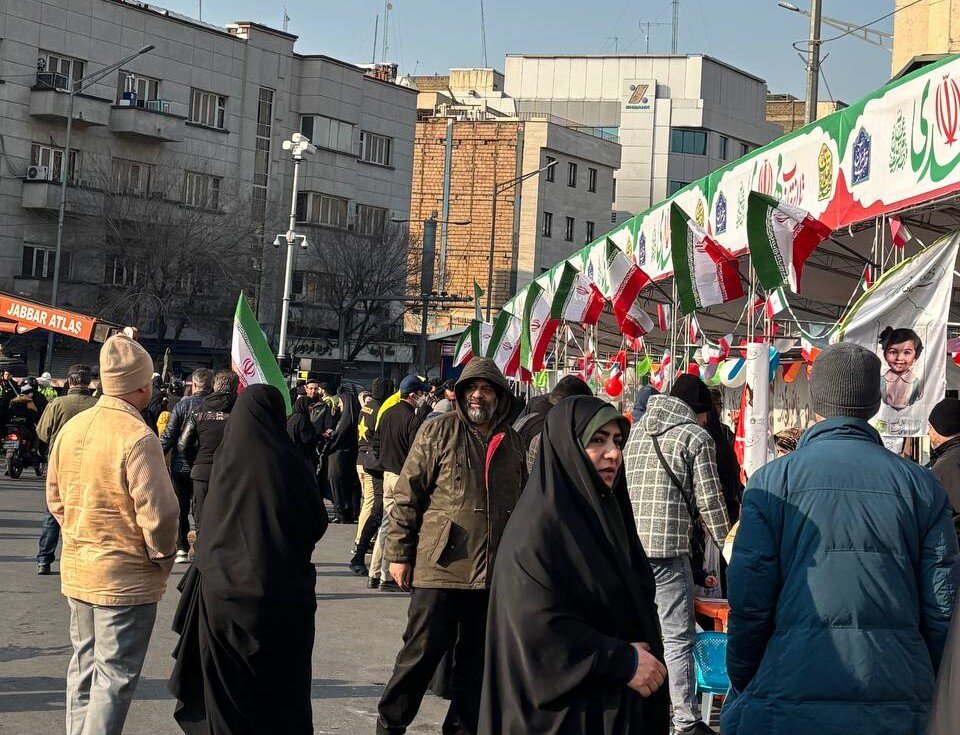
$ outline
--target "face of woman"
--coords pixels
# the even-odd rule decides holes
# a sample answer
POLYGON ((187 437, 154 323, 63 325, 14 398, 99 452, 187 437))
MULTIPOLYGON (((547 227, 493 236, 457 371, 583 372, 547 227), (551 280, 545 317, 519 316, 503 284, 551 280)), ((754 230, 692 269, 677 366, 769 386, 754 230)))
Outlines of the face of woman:
POLYGON ((912 340, 900 343, 891 345, 885 350, 885 358, 888 365, 895 373, 900 373, 904 372, 912 367, 916 359, 916 348, 912 340))
POLYGON ((611 421, 603 426, 594 433, 585 448, 586 454, 604 482, 608 487, 612 487, 623 462, 622 454, 623 437, 618 421, 611 421))

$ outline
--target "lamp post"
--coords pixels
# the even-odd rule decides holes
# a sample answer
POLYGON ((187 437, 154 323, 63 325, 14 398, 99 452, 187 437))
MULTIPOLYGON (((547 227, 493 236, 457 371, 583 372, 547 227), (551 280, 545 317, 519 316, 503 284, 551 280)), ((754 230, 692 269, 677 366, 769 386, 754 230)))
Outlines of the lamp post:
MULTIPOLYGON (((51 306, 56 308, 58 304, 58 293, 65 211, 67 201, 69 164, 71 148, 72 125, 76 95, 91 85, 140 56, 149 52, 156 47, 152 44, 148 44, 129 56, 80 80, 69 79, 67 121, 61 167, 60 194, 55 251, 54 266, 51 289, 51 306)), ((45 360, 45 371, 52 372, 54 341, 54 332, 48 332, 45 360)))
POLYGON ((307 137, 296 131, 289 140, 282 141, 283 150, 291 151, 294 164, 291 205, 287 232, 278 234, 273 245, 278 248, 284 241, 287 246, 282 304, 281 323, 277 358, 282 367, 288 357, 286 353, 289 316, 289 308, 292 286, 293 258, 293 246, 298 242, 303 249, 309 248, 309 244, 305 235, 299 235, 295 233, 299 166, 302 161, 304 153, 315 153, 316 149, 307 137))
POLYGON ((497 201, 499 195, 527 179, 543 172, 556 165, 558 161, 554 160, 539 169, 514 178, 508 181, 494 184, 491 217, 489 256, 486 301, 486 321, 490 322, 491 312, 492 287, 493 275, 493 261, 495 248, 497 201))

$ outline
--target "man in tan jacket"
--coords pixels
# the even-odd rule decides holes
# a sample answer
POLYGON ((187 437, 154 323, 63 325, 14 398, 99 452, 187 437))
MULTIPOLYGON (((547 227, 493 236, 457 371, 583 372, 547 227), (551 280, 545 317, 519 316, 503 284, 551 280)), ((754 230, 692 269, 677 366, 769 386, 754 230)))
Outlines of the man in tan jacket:
POLYGON ((67 671, 66 735, 113 735, 121 733, 132 696, 136 688, 156 616, 157 603, 163 594, 174 559, 179 509, 157 436, 145 424, 140 413, 151 397, 152 360, 142 346, 122 334, 107 339, 100 352, 101 397, 95 406, 74 417, 59 433, 50 451, 46 493, 49 510, 62 528, 61 586, 71 611, 70 633, 74 651, 67 671))

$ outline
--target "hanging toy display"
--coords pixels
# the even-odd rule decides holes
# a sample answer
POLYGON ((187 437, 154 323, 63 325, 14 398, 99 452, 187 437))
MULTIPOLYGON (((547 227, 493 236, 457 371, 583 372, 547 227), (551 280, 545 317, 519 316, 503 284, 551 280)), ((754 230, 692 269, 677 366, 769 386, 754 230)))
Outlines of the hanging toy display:
POLYGON ((618 361, 614 360, 611 365, 610 371, 610 375, 607 380, 604 387, 607 394, 612 398, 618 397, 623 392, 622 370, 618 361))

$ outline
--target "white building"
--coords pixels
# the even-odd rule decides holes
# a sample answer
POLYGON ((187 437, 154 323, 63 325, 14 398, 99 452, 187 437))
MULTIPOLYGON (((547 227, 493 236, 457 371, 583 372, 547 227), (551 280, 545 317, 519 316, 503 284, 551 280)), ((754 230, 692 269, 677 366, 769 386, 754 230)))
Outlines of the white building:
MULTIPOLYGON (((152 44, 155 48, 85 88, 76 99, 68 175, 68 214, 65 226, 59 304, 68 309, 119 320, 124 312, 139 315, 145 344, 155 353, 170 345, 181 368, 223 363, 230 339, 230 319, 241 287, 254 299, 268 337, 277 331, 285 249, 272 247, 276 233, 287 229, 293 163, 280 143, 301 128, 320 149, 300 166, 300 215, 312 247, 296 251, 292 328, 297 357, 336 357, 337 317, 321 305, 317 284, 327 283, 329 243, 348 234, 375 240, 391 218, 405 218, 409 210, 416 93, 391 81, 391 69, 367 70, 336 59, 295 53, 296 36, 246 21, 219 28, 134 0, 0 0, 0 289, 46 302, 50 297, 68 97, 63 88, 152 44), (144 212, 148 202, 168 231, 189 219, 209 218, 218 233, 250 224, 250 236, 207 264, 202 253, 211 247, 207 238, 195 234, 165 268, 154 264, 156 252, 141 252, 130 240, 111 251, 117 228, 96 229, 106 200, 112 208, 144 212), (151 295, 143 284, 151 280, 178 283, 162 306, 150 307, 151 295)), ((40 364, 43 338, 28 335, 8 338, 7 351, 25 352, 32 371, 40 364)), ((94 347, 64 338, 56 346, 57 367, 94 354, 94 347)), ((410 349, 397 345, 386 360, 410 361, 410 349)), ((399 327, 379 336, 385 341, 400 341, 399 327)), ((118 215, 125 227, 136 215, 118 215)), ((181 237, 189 240, 190 227, 184 224, 181 237)))
POLYGON ((707 56, 651 55, 619 56, 508 55, 505 66, 505 93, 515 99, 519 114, 545 113, 573 121, 619 138, 623 158, 615 179, 614 216, 618 222, 657 203, 688 183, 778 137, 780 130, 765 119, 766 83, 761 79, 707 56))

